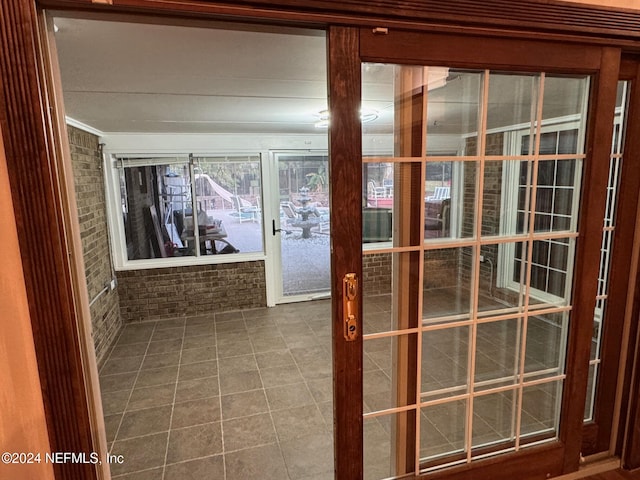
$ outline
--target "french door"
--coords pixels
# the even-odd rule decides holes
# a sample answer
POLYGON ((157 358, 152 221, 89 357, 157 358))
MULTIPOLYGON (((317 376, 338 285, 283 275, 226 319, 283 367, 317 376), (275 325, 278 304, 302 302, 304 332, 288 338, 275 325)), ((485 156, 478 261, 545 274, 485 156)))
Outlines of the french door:
POLYGON ((620 56, 617 50, 451 35, 409 33, 382 29, 330 29, 329 40, 332 204, 333 218, 333 284, 337 478, 388 479, 426 475, 465 478, 481 472, 492 478, 552 476, 577 470, 589 373, 589 352, 596 301, 611 142, 595 141, 611 137, 615 97, 620 56), (365 122, 365 111, 374 113, 375 121, 365 122))

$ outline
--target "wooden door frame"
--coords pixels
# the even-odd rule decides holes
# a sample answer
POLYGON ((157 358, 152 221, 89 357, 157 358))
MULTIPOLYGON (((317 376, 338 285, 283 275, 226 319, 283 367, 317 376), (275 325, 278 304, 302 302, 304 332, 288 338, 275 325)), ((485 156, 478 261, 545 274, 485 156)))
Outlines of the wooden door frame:
MULTIPOLYGON (((514 3, 506 0, 491 0, 474 6, 479 12, 470 12, 466 1, 410 0, 399 5, 381 0, 356 0, 348 2, 301 0, 255 0, 239 2, 158 1, 154 0, 109 0, 102 2, 87 0, 0 0, 0 73, 2 80, 0 95, 0 126, 4 138, 23 266, 51 445, 57 451, 89 452, 97 450, 95 421, 101 423, 90 406, 97 392, 89 393, 86 385, 91 381, 83 367, 83 347, 78 331, 89 320, 78 301, 77 280, 69 254, 75 255, 67 218, 63 210, 65 203, 60 177, 57 138, 51 115, 53 106, 42 70, 42 53, 38 47, 38 7, 78 9, 98 15, 113 13, 145 13, 168 17, 219 18, 299 23, 311 26, 348 25, 352 27, 329 27, 329 40, 334 55, 329 57, 330 70, 335 74, 329 81, 330 100, 335 121, 331 141, 334 155, 343 150, 346 164, 332 163, 334 181, 353 174, 355 150, 360 139, 358 122, 352 115, 354 90, 344 90, 346 84, 352 88, 359 71, 360 58, 356 61, 358 26, 385 26, 466 34, 490 33, 493 38, 545 38, 563 41, 563 48, 584 43, 618 46, 640 52, 640 13, 547 0, 514 3), (351 99, 342 104, 340 98, 351 99)), ((342 234, 334 230, 334 253, 337 259, 332 268, 334 283, 334 383, 343 393, 336 396, 337 404, 357 402, 362 392, 344 395, 361 373, 361 340, 346 345, 335 338, 341 334, 339 275, 360 268, 351 255, 359 242, 360 216, 341 223, 342 234)), ((362 432, 361 416, 338 411, 336 415, 336 465, 342 479, 360 478, 362 462, 350 440, 362 432)), ((76 464, 57 464, 55 468, 56 478, 98 479, 101 473, 91 466, 76 464)), ((344 181, 338 191, 348 195, 338 201, 341 205, 357 201, 349 192, 360 192, 355 186, 344 181)), ((638 407, 635 403, 630 416, 639 423, 638 407)), ((637 400, 639 386, 631 390, 631 399, 637 400)))
POLYGON ((353 480, 363 478, 363 455, 361 438, 363 434, 362 349, 362 301, 357 302, 358 335, 354 341, 346 341, 344 332, 345 314, 343 307, 344 300, 343 279, 347 273, 355 273, 358 283, 358 297, 362 298, 362 263, 361 259, 362 217, 361 125, 359 116, 361 92, 361 69, 358 51, 358 30, 351 27, 330 27, 328 31, 328 98, 331 117, 329 129, 329 167, 331 211, 341 213, 332 215, 331 258, 333 357, 334 437, 335 479, 340 480, 353 480))
MULTIPOLYGON (((629 324, 623 334, 627 334, 629 342, 627 350, 620 353, 623 355, 620 364, 624 366, 624 377, 618 380, 620 398, 618 402, 622 407, 617 424, 618 431, 613 440, 616 454, 621 456, 623 469, 640 469, 640 329, 638 320, 640 316, 640 264, 640 240, 638 236, 638 224, 640 216, 628 213, 637 212, 640 205, 640 184, 638 163, 640 156, 640 57, 632 56, 622 63, 621 78, 632 82, 629 106, 628 118, 632 119, 627 126, 627 136, 629 140, 624 149, 625 161, 633 162, 632 167, 623 176, 622 181, 628 190, 626 197, 626 204, 620 203, 618 217, 623 217, 623 212, 627 212, 629 227, 631 240, 627 240, 632 261, 630 267, 631 277, 627 277, 629 282, 629 297, 625 303, 628 309, 629 324)), ((611 333, 611 348, 616 349, 615 333, 611 333)), ((623 257, 620 261, 625 269, 623 257)))

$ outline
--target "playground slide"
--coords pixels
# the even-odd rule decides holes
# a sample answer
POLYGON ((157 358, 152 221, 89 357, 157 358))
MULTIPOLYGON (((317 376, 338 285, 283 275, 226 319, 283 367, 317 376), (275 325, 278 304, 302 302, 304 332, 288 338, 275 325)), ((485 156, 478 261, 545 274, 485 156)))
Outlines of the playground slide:
POLYGON ((208 182, 211 187, 219 196, 232 205, 235 205, 234 197, 237 197, 242 207, 250 207, 252 206, 250 202, 235 195, 225 189, 213 180, 209 175, 205 174, 195 174, 196 179, 201 178, 208 182))

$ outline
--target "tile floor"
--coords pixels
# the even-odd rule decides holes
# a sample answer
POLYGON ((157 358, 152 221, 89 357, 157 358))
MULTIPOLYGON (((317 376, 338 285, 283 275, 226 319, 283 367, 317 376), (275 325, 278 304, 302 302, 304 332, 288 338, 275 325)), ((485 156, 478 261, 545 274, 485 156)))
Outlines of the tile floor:
MULTIPOLYGON (((111 467, 115 479, 135 480, 213 479, 218 480, 326 480, 333 478, 330 300, 323 300, 270 308, 125 326, 100 373, 108 440, 112 453, 124 455, 125 463, 111 467)), ((463 393, 467 381, 469 326, 464 326, 423 333, 422 394, 449 396, 453 393, 463 393)), ((475 381, 495 387, 497 382, 509 381, 517 355, 518 321, 508 320, 478 325, 475 381)), ((453 401, 421 410, 421 456, 435 457, 464 449, 465 401, 453 401)), ((396 347, 390 338, 365 341, 364 352, 364 412, 393 408, 396 395, 392 393, 392 356, 396 347)), ((476 446, 510 439, 513 433, 515 397, 511 391, 477 397, 474 409, 473 442, 476 446)), ((365 421, 365 479, 379 479, 389 475, 393 417, 389 415, 365 421)), ((530 318, 528 329, 527 371, 557 368, 560 331, 551 319, 530 318)), ((525 390, 521 427, 524 434, 554 427, 558 384, 552 383, 525 390)), ((391 305, 389 295, 366 299, 364 333, 383 331, 390 325, 391 305)), ((447 297, 440 292, 444 304, 447 297)))
POLYGON ((112 453, 124 455, 125 463, 111 465, 115 479, 138 480, 212 479, 219 480, 327 480, 333 478, 331 361, 330 344, 330 301, 319 301, 300 305, 130 325, 124 328, 100 373, 108 440, 112 453))

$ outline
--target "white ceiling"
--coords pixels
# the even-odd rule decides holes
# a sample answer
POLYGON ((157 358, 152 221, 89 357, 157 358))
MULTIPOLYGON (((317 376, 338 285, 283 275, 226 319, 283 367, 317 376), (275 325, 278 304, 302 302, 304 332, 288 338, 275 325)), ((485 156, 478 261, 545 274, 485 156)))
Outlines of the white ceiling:
POLYGON ((282 29, 286 35, 264 31, 239 31, 137 23, 110 22, 55 17, 56 38, 64 95, 66 114, 76 120, 105 132, 167 132, 190 133, 280 132, 285 128, 292 133, 314 131, 315 115, 327 107, 325 45, 324 31, 282 29))
MULTIPOLYGON (((234 25, 234 30, 218 25, 188 26, 106 21, 55 16, 56 40, 67 116, 105 133, 204 133, 313 134, 324 133, 314 126, 319 120, 319 112, 327 108, 326 39, 323 31, 287 28, 234 25)), ((466 133, 475 131, 480 89, 479 78, 451 70, 445 86, 429 92, 428 127, 431 133, 466 133)), ((531 114, 531 79, 504 76, 492 76, 489 99, 488 128, 527 122, 531 114)), ((366 65, 363 71, 363 111, 377 111, 379 118, 365 127, 367 133, 392 133, 393 113, 393 69, 383 65, 366 65)), ((577 113, 583 104, 577 82, 548 79, 546 88, 544 114, 546 118, 577 113)))

